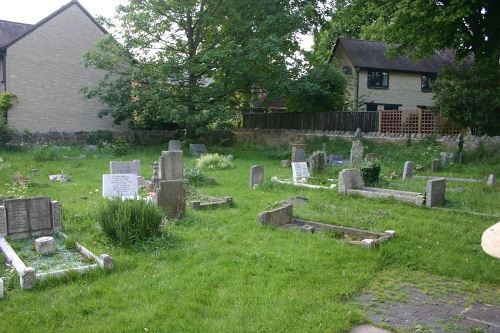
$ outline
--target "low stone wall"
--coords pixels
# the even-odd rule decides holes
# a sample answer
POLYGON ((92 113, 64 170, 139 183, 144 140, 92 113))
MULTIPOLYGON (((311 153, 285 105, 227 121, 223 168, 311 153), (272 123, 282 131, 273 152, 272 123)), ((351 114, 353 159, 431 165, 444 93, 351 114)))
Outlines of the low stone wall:
MULTIPOLYGON (((331 139, 340 138, 351 140, 356 138, 356 132, 344 131, 296 130, 274 129, 239 129, 234 132, 239 141, 264 143, 269 145, 280 146, 303 143, 307 140, 316 137, 327 137, 331 139)), ((405 145, 409 136, 413 142, 424 140, 431 135, 425 134, 400 134, 390 133, 371 132, 362 134, 363 139, 371 140, 381 142, 389 142, 397 144, 405 145)), ((485 136, 480 137, 478 136, 466 135, 464 138, 464 150, 476 149, 481 141, 487 148, 495 149, 500 148, 500 136, 491 137, 485 136)), ((446 136, 435 136, 437 141, 447 148, 456 149, 459 139, 459 135, 448 135, 446 136)))

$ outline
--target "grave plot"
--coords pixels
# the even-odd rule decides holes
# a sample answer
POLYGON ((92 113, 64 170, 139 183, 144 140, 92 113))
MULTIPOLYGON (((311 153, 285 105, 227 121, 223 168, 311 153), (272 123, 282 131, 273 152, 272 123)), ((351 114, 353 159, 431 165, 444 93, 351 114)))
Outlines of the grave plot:
POLYGON ((283 179, 281 180, 276 177, 272 177, 270 181, 278 182, 284 184, 289 184, 297 186, 302 186, 311 188, 322 189, 332 189, 336 187, 336 184, 332 184, 329 186, 325 186, 309 184, 307 182, 311 176, 306 162, 291 162, 293 179, 283 179))
POLYGON ((358 194, 367 197, 384 198, 391 197, 400 201, 412 202, 416 205, 423 205, 424 203, 428 207, 439 207, 443 206, 445 199, 446 180, 443 178, 429 180, 427 183, 425 196, 420 193, 376 188, 370 187, 364 187, 363 180, 360 171, 356 169, 344 169, 339 174, 339 178, 338 189, 340 194, 358 194))
POLYGON ((388 230, 383 233, 332 225, 322 223, 318 222, 308 221, 293 218, 293 205, 289 204, 273 210, 260 213, 258 217, 259 224, 264 225, 268 225, 291 230, 300 230, 306 232, 319 232, 332 235, 336 239, 348 241, 351 244, 357 245, 368 248, 374 247, 378 244, 395 236, 395 231, 388 230))
POLYGON ((97 256, 76 241, 71 247, 66 235, 60 231, 62 227, 62 209, 60 203, 56 201, 52 201, 47 197, 30 198, 5 200, 5 206, 0 206, 0 248, 6 261, 15 269, 20 279, 20 285, 23 290, 32 288, 38 280, 42 280, 48 277, 60 277, 72 272, 81 272, 99 267, 109 269, 114 266, 114 260, 106 254, 97 256), (12 244, 18 249, 19 255, 6 239, 11 239, 12 244))
POLYGON ((213 208, 218 207, 225 204, 230 206, 233 202, 233 198, 231 197, 227 197, 219 198, 201 194, 202 195, 197 195, 197 199, 200 199, 198 200, 193 200, 189 201, 189 205, 193 208, 196 209, 213 208))

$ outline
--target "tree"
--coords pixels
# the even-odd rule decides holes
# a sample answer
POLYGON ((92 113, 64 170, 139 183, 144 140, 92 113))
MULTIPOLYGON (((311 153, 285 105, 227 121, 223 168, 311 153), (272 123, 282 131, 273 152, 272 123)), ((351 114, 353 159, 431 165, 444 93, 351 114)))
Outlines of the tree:
POLYGON ((287 81, 298 74, 300 67, 298 33, 312 28, 317 21, 317 14, 314 9, 317 1, 283 0, 244 0, 234 1, 212 0, 131 0, 129 5, 118 7, 118 17, 121 23, 120 39, 124 47, 112 46, 109 38, 98 45, 101 52, 88 52, 85 57, 88 65, 107 70, 108 73, 97 87, 84 90, 87 97, 99 99, 110 104, 101 114, 112 114, 116 123, 131 119, 131 126, 149 128, 171 122, 187 129, 190 135, 202 130, 210 123, 222 122, 232 116, 235 108, 244 106, 250 99, 252 87, 256 85, 275 95, 282 92, 287 81), (119 60, 124 60, 125 66, 120 65, 119 60))
POLYGON ((342 110, 344 105, 347 82, 345 77, 336 66, 335 64, 322 61, 315 61, 307 70, 306 74, 291 82, 288 87, 286 95, 286 105, 287 111, 298 112, 329 112, 342 110))
POLYGON ((461 125, 469 128, 474 135, 478 135, 487 134, 492 136, 500 134, 500 71, 498 66, 490 66, 487 64, 480 63, 472 65, 465 64, 455 67, 445 68, 439 75, 437 80, 432 84, 432 88, 435 93, 434 98, 435 104, 435 108, 439 109, 443 114, 452 118, 461 125))

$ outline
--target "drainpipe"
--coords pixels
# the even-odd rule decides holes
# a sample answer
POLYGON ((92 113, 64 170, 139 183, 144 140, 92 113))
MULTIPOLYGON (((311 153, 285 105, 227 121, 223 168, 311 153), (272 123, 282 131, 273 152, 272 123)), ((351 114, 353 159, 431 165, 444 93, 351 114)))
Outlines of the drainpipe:
POLYGON ((356 81, 355 98, 355 110, 358 111, 359 107, 359 76, 360 68, 358 67, 355 68, 356 74, 356 81))
POLYGON ((6 76, 7 78, 6 71, 6 62, 7 50, 5 49, 4 51, 0 50, 0 54, 2 55, 2 65, 1 63, 2 69, 2 76, 3 90, 4 92, 7 91, 7 83, 6 76))

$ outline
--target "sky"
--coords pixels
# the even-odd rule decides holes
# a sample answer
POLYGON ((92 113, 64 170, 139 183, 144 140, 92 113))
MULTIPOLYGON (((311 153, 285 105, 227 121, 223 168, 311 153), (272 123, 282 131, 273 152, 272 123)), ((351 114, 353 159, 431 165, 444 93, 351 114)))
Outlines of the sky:
MULTIPOLYGON (((21 23, 33 24, 37 23, 71 1, 72 0, 0 0, 0 20, 4 20, 21 23)), ((115 10, 118 5, 124 5, 128 3, 128 0, 79 0, 80 4, 93 16, 103 16, 107 18, 113 18, 115 14, 115 10)), ((310 49, 312 42, 312 37, 308 36, 302 36, 302 47, 306 49, 310 49)))
MULTIPOLYGON (((34 24, 40 21, 71 1, 72 0, 0 0, 0 20, 3 20, 22 23, 34 24)), ((79 0, 80 3, 93 17, 101 15, 111 19, 114 15, 116 7, 121 4, 126 4, 128 0, 79 0)))

